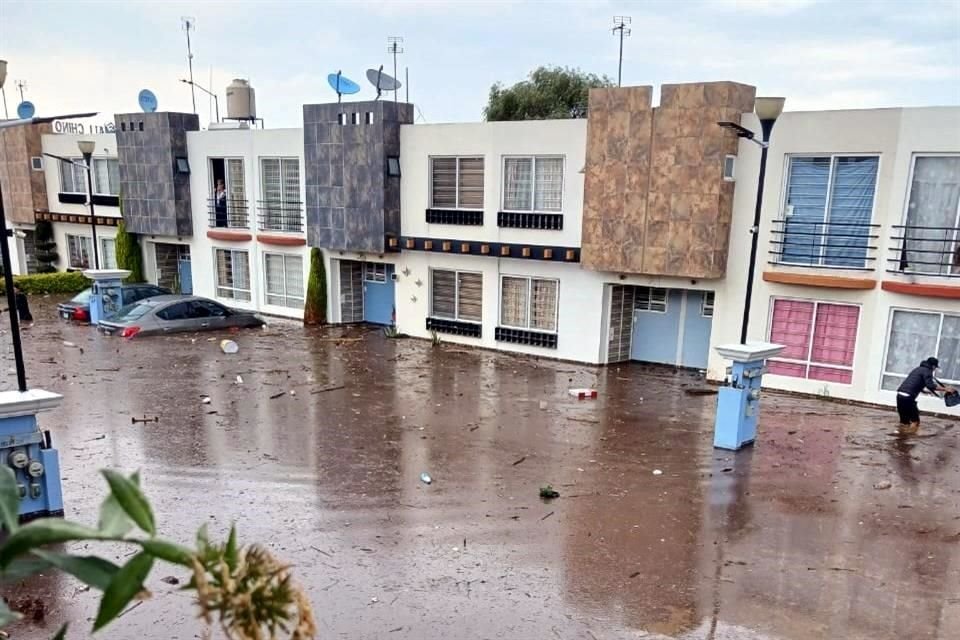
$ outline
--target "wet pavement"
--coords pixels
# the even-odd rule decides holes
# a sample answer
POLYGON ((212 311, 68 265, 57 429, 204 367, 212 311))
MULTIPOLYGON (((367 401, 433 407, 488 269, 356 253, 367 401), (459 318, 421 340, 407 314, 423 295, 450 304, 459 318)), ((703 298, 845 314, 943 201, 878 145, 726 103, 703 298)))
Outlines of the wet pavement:
MULTIPOLYGON (((189 542, 200 523, 219 537, 236 521, 243 542, 263 542, 292 564, 314 603, 321 638, 446 640, 515 639, 888 639, 957 638, 960 631, 960 423, 927 418, 922 437, 903 441, 891 436, 894 412, 772 394, 764 395, 759 444, 737 454, 712 449, 715 396, 684 393, 705 386, 695 375, 633 365, 596 368, 408 340, 391 340, 364 328, 311 330, 286 322, 235 335, 240 353, 222 354, 212 333, 122 340, 51 320, 51 306, 35 304, 39 323, 24 334, 29 384, 64 394, 63 407, 40 416, 60 451, 67 517, 94 525, 105 485, 97 468, 140 469, 163 536, 189 542), (597 387, 599 399, 579 401, 566 393, 569 387, 597 387), (538 499, 539 487, 549 483, 562 495, 548 504, 538 499), (158 416, 159 422, 131 425, 131 417, 158 416)), ((14 639, 49 638, 64 620, 75 621, 72 637, 86 637, 98 600, 69 577, 44 575, 3 594, 37 614, 11 631, 14 639)), ((200 638, 189 596, 160 580, 178 570, 159 565, 148 582, 154 597, 126 614, 100 636, 104 638, 200 638)), ((0 337, 5 389, 15 386, 8 331, 0 337)), ((104 551, 120 561, 125 551, 107 546, 104 551)))

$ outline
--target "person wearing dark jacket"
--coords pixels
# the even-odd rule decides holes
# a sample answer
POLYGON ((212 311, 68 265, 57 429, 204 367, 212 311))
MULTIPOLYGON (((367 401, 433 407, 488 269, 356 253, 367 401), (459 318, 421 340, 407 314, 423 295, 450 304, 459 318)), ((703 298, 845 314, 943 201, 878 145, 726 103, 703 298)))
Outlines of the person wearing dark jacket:
POLYGON ((897 407, 900 420, 900 432, 907 435, 912 435, 918 432, 920 419, 917 398, 924 391, 949 393, 954 390, 941 384, 933 377, 939 366, 939 360, 935 357, 929 357, 912 370, 897 390, 897 407))

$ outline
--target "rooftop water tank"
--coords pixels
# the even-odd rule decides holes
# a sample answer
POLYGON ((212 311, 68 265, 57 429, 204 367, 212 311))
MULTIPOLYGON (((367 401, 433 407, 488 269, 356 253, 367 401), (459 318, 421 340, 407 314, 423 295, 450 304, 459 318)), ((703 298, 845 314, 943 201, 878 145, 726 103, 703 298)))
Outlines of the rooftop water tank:
POLYGON ((226 89, 227 111, 227 118, 237 120, 256 120, 255 92, 253 88, 248 81, 243 79, 234 79, 226 89))

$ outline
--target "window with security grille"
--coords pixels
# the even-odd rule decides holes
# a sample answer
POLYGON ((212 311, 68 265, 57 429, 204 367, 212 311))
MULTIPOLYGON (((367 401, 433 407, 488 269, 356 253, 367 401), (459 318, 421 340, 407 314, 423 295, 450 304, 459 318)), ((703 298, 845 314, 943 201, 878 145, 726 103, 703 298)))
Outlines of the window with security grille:
POLYGON ((482 322, 482 274, 478 273, 447 270, 431 270, 431 317, 472 322, 482 322))
POLYGON ((74 193, 87 194, 86 170, 84 166, 84 160, 81 158, 73 158, 72 162, 63 160, 59 161, 60 173, 60 188, 62 193, 74 193))
POLYGON ((887 390, 896 390, 910 371, 930 356, 938 357, 941 369, 937 378, 953 387, 960 385, 960 314, 906 309, 894 309, 891 314, 881 387, 887 390))
POLYGON ((430 159, 431 165, 431 207, 449 209, 483 209, 484 172, 484 157, 435 157, 430 159))
POLYGON ((267 304, 295 308, 303 308, 305 299, 305 291, 303 273, 303 260, 301 256, 275 253, 265 253, 264 258, 265 286, 265 300, 267 304))
POLYGON ((94 192, 99 195, 119 195, 120 191, 119 168, 119 163, 117 158, 93 158, 93 164, 94 178, 93 182, 94 186, 94 192))
POLYGON ((785 350, 775 358, 768 359, 768 370, 773 374, 847 384, 851 384, 859 320, 859 307, 855 305, 839 304, 819 301, 773 298, 769 338, 770 342, 785 345, 785 350))
POLYGON ((248 252, 244 251, 221 249, 215 249, 216 277, 216 293, 218 297, 244 301, 251 300, 249 269, 249 257, 248 252))
POLYGON ((299 158, 261 158, 262 200, 260 204, 261 214, 260 229, 290 232, 302 232, 300 188, 299 158))
POLYGON ((383 283, 387 281, 387 271, 385 263, 363 262, 363 279, 368 282, 383 283))
POLYGON ((701 303, 701 316, 707 318, 712 318, 714 314, 715 294, 713 291, 703 292, 703 297, 701 303))
POLYGON ((555 332, 557 328, 558 296, 558 280, 513 276, 503 276, 501 282, 501 303, 500 326, 549 332, 555 332))
POLYGON ((562 197, 564 158, 555 156, 534 156, 532 157, 508 157, 504 158, 503 187, 503 209, 509 211, 558 212, 562 210, 562 197))
POLYGON ((637 287, 635 298, 635 310, 663 313, 667 313, 667 289, 663 288, 643 287, 637 287))
POLYGON ((87 269, 93 267, 92 258, 92 241, 90 237, 73 235, 66 235, 68 254, 67 268, 72 269, 87 269))
POLYGON ((118 268, 116 257, 116 247, 114 238, 100 238, 100 244, 99 257, 100 267, 104 269, 114 269, 118 268))

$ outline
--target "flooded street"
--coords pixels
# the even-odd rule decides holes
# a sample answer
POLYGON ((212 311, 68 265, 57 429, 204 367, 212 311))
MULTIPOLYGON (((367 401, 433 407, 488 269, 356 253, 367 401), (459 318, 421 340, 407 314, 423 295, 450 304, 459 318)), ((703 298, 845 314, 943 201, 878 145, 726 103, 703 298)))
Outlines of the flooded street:
MULTIPOLYGON (((706 387, 695 374, 631 365, 596 368, 407 340, 392 340, 365 328, 312 330, 284 322, 237 334, 238 354, 221 353, 216 333, 125 340, 97 336, 92 329, 56 322, 50 303, 36 303, 37 326, 23 333, 29 385, 64 394, 62 407, 39 416, 60 452, 67 517, 94 525, 106 485, 98 468, 139 469, 163 536, 188 543, 203 522, 216 540, 236 521, 242 543, 262 542, 289 563, 311 597, 322 638, 439 640, 524 639, 890 639, 957 638, 960 629, 960 424, 946 419, 925 418, 922 437, 902 441, 892 436, 896 412, 772 394, 765 395, 757 446, 736 454, 712 449, 715 396, 684 392, 706 387), (566 393, 570 387, 596 387, 598 400, 578 400, 566 393), (546 503, 537 494, 548 483, 561 497, 546 503), (131 424, 131 418, 155 417, 157 422, 131 424)), ((43 611, 10 631, 13 639, 50 638, 63 621, 74 621, 69 637, 88 637, 98 599, 70 577, 45 575, 5 594, 13 604, 41 598, 43 611)), ((181 571, 161 564, 149 578, 153 597, 108 627, 101 637, 193 639, 202 633, 189 596, 160 580, 181 571)), ((15 388, 9 331, 3 318, 4 389, 15 388)), ((118 561, 128 551, 104 547, 118 561)))

